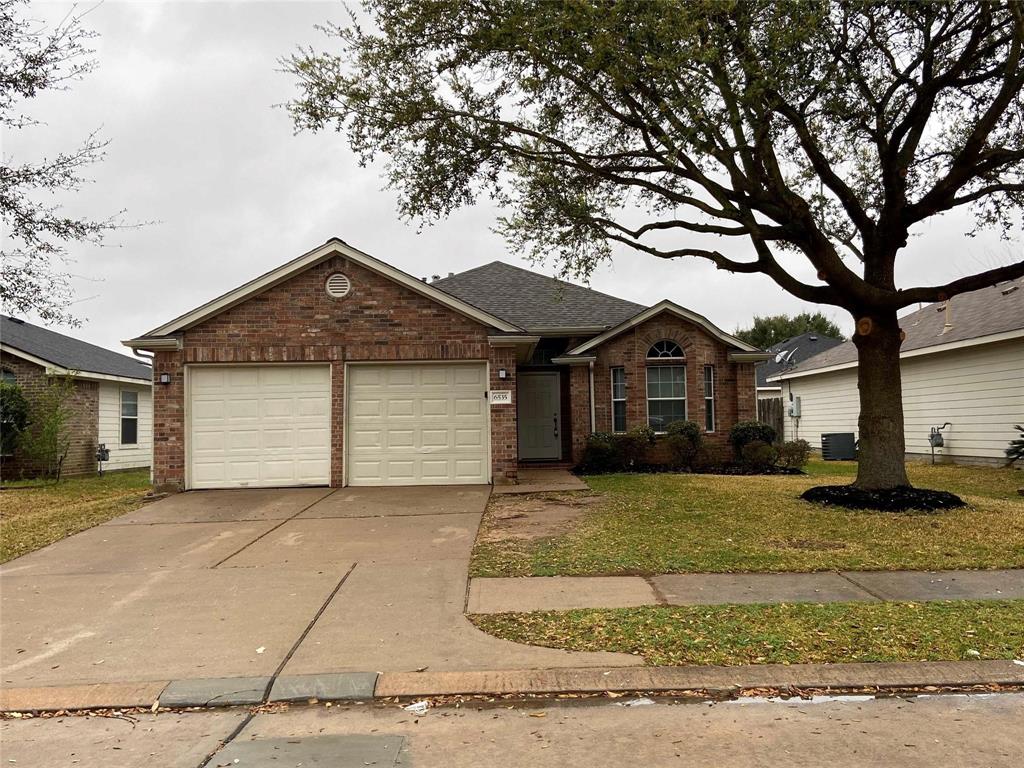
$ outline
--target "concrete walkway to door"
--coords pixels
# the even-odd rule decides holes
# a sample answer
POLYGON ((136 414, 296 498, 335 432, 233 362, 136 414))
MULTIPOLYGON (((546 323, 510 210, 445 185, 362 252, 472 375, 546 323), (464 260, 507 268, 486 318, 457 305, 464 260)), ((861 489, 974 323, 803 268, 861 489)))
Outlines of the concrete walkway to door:
POLYGON ((0 644, 3 688, 115 682, 360 671, 464 670, 635 665, 640 660, 630 655, 574 653, 512 644, 479 632, 464 617, 469 556, 490 488, 464 487, 207 491, 178 494, 0 567, 0 603, 4 627, 0 644))

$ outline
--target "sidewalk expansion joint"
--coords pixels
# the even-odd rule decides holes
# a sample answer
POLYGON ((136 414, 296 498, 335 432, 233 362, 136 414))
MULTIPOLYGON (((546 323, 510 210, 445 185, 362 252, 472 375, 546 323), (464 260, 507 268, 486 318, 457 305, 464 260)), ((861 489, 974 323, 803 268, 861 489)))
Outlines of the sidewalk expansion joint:
POLYGON ((839 571, 835 571, 839 576, 847 581, 854 586, 876 599, 885 602, 892 599, 870 588, 851 577, 847 572, 839 571))

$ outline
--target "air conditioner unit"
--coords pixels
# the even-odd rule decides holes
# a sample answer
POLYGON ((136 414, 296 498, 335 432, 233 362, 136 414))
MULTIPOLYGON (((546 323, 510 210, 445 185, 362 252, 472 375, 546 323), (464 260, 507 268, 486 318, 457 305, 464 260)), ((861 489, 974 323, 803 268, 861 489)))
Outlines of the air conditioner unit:
POLYGON ((795 418, 799 418, 801 415, 801 397, 794 397, 788 408, 788 416, 795 418))

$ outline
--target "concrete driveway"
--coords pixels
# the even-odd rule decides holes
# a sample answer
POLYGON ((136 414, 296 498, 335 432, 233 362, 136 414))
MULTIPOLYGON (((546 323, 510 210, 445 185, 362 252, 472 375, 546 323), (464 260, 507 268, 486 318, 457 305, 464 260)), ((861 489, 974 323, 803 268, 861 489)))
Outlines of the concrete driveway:
POLYGON ((3 620, 0 654, 3 687, 28 687, 93 683, 358 671, 466 670, 631 665, 639 662, 629 655, 572 653, 517 645, 479 633, 464 617, 469 555, 489 492, 487 486, 462 487, 208 491, 175 495, 0 567, 0 604, 3 620))

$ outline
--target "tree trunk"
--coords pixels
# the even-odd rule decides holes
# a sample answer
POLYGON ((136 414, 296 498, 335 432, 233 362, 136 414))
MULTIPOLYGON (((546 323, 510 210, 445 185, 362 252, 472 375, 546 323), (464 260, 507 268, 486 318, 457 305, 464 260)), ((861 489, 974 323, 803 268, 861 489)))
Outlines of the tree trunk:
POLYGON ((860 401, 858 472, 854 486, 867 490, 877 490, 909 485, 905 465, 905 443, 900 361, 901 332, 895 311, 889 312, 873 312, 857 319, 857 327, 853 339, 858 351, 858 385, 860 401))

